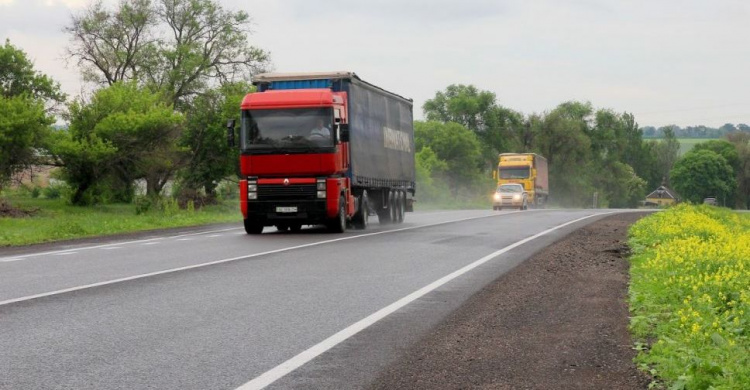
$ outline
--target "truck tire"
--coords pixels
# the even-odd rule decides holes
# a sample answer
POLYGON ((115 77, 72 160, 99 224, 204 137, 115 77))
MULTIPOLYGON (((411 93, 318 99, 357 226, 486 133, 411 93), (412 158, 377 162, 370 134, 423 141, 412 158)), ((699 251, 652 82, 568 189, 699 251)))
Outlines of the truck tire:
POLYGON ((292 232, 299 232, 301 229, 302 225, 297 223, 294 223, 289 226, 289 227, 292 232))
POLYGON ((355 228, 362 230, 366 229, 369 223, 369 202, 366 191, 364 191, 361 196, 360 204, 360 208, 354 217, 352 223, 355 228))
POLYGON ((244 219, 244 227, 247 234, 254 235, 261 234, 264 228, 265 227, 261 224, 247 219, 244 219))
POLYGON ((346 229, 346 208, 345 199, 342 195, 339 201, 339 205, 338 212, 336 217, 329 221, 328 226, 328 230, 333 233, 343 233, 346 229))
POLYGON ((386 193, 386 200, 384 205, 382 204, 378 205, 377 211, 379 222, 382 225, 388 224, 392 222, 392 217, 391 219, 392 213, 390 193, 386 193))
POLYGON ((397 219, 397 223, 403 223, 405 218, 406 202, 405 192, 401 191, 397 191, 397 207, 396 209, 398 218, 397 219))
POLYGON ((389 205, 391 222, 394 223, 398 223, 398 206, 399 202, 398 200, 399 196, 398 195, 398 191, 392 191, 394 190, 390 191, 389 201, 389 205))

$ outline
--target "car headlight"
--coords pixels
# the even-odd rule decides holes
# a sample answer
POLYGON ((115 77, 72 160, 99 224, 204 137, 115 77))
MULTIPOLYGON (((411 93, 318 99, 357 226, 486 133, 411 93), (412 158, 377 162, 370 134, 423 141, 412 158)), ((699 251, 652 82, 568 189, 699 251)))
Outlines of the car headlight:
POLYGON ((501 195, 499 193, 495 193, 494 196, 494 200, 499 200, 501 199, 501 195))
POLYGON ((521 199, 521 195, 517 194, 513 196, 514 201, 515 200, 519 200, 521 199))

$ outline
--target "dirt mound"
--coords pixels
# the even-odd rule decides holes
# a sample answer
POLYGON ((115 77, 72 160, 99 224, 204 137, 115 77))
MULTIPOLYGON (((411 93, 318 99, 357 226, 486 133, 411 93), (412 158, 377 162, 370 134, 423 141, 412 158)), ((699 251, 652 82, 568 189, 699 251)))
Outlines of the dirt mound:
POLYGON ((14 207, 9 203, 0 199, 0 218, 8 217, 15 218, 19 218, 28 217, 34 215, 39 209, 28 210, 14 207))

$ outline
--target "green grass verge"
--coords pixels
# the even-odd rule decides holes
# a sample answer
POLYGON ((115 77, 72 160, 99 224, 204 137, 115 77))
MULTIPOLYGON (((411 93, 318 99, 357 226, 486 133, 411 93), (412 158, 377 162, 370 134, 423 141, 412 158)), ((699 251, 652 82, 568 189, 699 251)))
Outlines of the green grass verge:
POLYGON ((140 231, 164 228, 181 227, 218 223, 241 221, 241 214, 235 202, 228 201, 224 204, 208 207, 195 211, 173 209, 166 211, 153 211, 136 215, 135 206, 126 204, 104 205, 89 207, 79 207, 67 205, 65 201, 60 199, 33 199, 21 197, 6 198, 12 205, 26 209, 39 209, 33 216, 22 218, 0 218, 0 247, 32 244, 78 238, 140 231))
POLYGON ((662 384, 674 389, 747 389, 750 379, 750 329, 750 215, 708 206, 679 205, 665 211, 647 216, 632 226, 629 231, 629 243, 633 254, 631 258, 629 301, 632 314, 630 328, 636 340, 636 348, 640 351, 636 359, 640 367, 654 375, 662 384))

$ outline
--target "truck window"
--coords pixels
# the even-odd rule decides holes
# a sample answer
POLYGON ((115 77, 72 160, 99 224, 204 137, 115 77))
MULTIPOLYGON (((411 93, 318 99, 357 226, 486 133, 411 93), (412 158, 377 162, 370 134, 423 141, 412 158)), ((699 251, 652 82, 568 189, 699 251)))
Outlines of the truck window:
POLYGON ((529 177, 530 170, 529 167, 500 167, 500 179, 524 179, 529 177))
POLYGON ((300 109, 247 110, 243 111, 241 125, 241 145, 243 150, 307 150, 311 148, 334 147, 333 137, 332 108, 305 108, 300 109))

